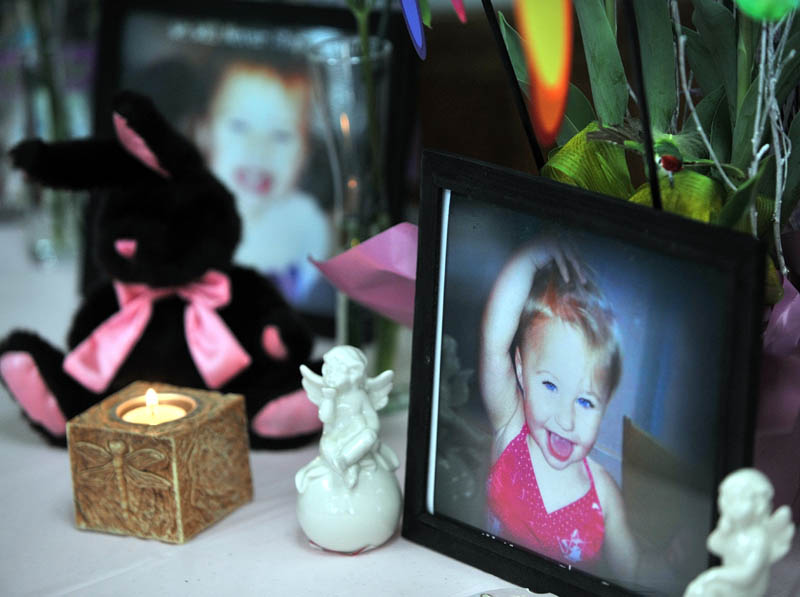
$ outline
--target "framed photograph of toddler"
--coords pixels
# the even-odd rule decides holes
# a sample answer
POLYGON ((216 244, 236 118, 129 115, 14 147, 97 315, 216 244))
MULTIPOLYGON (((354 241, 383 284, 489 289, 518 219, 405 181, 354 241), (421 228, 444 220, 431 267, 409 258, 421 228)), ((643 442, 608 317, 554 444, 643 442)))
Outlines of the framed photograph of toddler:
MULTIPOLYGON (((212 172, 233 194, 242 222, 242 235, 233 260, 267 275, 291 304, 304 314, 316 332, 332 336, 336 291, 307 258, 323 261, 342 251, 341 224, 345 208, 342 177, 352 175, 334 141, 337 132, 327 113, 331 86, 341 95, 354 87, 351 80, 314 71, 313 49, 323 42, 355 35, 355 18, 344 6, 306 2, 197 0, 189 3, 159 0, 121 0, 102 4, 95 100, 95 129, 98 134, 111 134, 110 104, 115 91, 123 87, 148 95, 167 119, 199 148, 212 172)), ((391 222, 402 218, 415 109, 415 57, 399 10, 392 10, 380 27, 386 39, 372 71, 382 104, 381 125, 387 131, 385 169, 387 199, 379 208, 391 222)), ((350 142, 357 147, 364 134, 357 117, 346 105, 335 117, 351 118, 350 142)), ((82 287, 87 288, 99 274, 88 254, 82 287)))
POLYGON ((716 520, 716 487, 726 474, 750 463, 761 321, 764 248, 752 237, 535 177, 440 153, 424 152, 403 536, 537 592, 560 595, 681 594, 689 582, 712 563, 704 543, 716 520))

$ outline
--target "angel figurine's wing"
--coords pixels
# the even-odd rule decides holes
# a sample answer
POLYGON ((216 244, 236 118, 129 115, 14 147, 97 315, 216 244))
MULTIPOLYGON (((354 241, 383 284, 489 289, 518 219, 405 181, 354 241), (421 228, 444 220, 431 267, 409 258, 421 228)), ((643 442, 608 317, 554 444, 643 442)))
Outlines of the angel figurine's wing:
POLYGON ((306 392, 309 398, 315 405, 320 406, 323 398, 323 391, 324 384, 322 376, 315 373, 305 365, 300 365, 300 370, 302 377, 302 385, 306 392))
POLYGON ((373 378, 368 378, 365 382, 365 388, 373 408, 378 411, 385 407, 388 401, 389 394, 393 385, 394 371, 388 370, 373 378))
POLYGON ((790 549, 795 529, 792 522, 791 511, 787 505, 783 505, 774 512, 767 522, 767 535, 770 539, 770 563, 774 563, 787 554, 790 549))

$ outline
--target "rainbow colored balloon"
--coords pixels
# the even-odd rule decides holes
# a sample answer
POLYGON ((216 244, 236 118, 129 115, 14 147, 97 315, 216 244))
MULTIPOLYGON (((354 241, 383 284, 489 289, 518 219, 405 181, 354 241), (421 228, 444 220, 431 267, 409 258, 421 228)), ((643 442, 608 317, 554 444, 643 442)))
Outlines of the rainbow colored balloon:
POLYGON ((771 21, 776 21, 781 19, 794 9, 800 7, 800 0, 736 0, 736 4, 742 12, 751 18, 756 20, 771 21))
POLYGON ((565 114, 571 70, 573 38, 573 13, 571 0, 515 0, 514 5, 515 20, 523 40, 526 63, 530 81, 530 103, 529 110, 537 138, 544 148, 554 144, 565 114))

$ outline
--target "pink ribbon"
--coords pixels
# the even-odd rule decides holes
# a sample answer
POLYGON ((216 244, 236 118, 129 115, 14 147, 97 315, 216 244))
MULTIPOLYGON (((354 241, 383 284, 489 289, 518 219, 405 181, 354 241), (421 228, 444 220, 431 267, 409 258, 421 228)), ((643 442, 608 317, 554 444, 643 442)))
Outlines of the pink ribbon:
POLYGON ((151 317, 153 302, 170 295, 177 294, 188 301, 184 314, 185 334, 190 353, 198 370, 209 388, 218 388, 250 364, 251 359, 215 309, 230 303, 231 296, 230 281, 221 271, 209 270, 200 280, 181 287, 153 288, 143 284, 128 284, 115 281, 114 286, 121 309, 102 323, 64 359, 63 369, 90 390, 98 393, 104 391, 143 333, 151 317))

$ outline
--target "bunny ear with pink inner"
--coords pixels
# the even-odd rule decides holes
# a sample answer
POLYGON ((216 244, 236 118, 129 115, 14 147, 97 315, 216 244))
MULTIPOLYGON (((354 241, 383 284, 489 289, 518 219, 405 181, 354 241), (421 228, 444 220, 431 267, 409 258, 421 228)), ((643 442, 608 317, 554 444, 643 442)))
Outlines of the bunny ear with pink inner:
POLYGON ((144 139, 129 126, 127 120, 120 113, 113 112, 113 122, 118 139, 128 152, 140 161, 146 166, 166 178, 170 178, 170 173, 161 166, 156 156, 149 147, 144 139))

